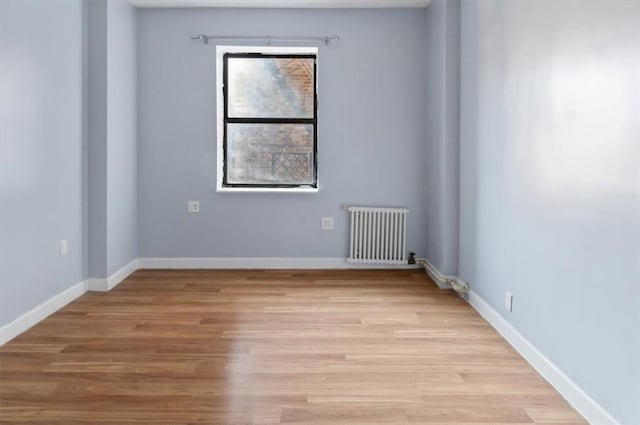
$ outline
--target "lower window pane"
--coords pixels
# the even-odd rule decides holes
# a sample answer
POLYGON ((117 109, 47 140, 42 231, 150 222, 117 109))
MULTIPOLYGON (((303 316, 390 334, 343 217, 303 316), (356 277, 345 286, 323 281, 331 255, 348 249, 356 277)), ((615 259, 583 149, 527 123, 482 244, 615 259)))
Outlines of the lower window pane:
POLYGON ((286 185, 314 185, 314 130, 312 124, 227 124, 226 162, 227 166, 227 184, 286 185))

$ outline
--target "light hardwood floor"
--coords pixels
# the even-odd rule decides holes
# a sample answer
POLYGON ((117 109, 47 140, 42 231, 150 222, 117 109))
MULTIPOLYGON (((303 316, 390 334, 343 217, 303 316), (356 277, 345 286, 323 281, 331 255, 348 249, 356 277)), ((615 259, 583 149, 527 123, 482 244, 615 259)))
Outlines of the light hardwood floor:
POLYGON ((51 424, 336 424, 584 424, 584 420, 465 302, 449 291, 439 290, 422 271, 138 271, 109 293, 88 293, 0 349, 0 424, 28 423, 51 424))

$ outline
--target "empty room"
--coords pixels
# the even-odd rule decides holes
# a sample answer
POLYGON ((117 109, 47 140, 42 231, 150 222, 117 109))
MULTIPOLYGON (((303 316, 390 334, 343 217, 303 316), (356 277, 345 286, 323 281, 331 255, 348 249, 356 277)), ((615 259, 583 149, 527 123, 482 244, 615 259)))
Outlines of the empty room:
POLYGON ((640 425, 640 0, 0 0, 0 424, 85 425, 164 424, 412 425, 551 424, 640 425))

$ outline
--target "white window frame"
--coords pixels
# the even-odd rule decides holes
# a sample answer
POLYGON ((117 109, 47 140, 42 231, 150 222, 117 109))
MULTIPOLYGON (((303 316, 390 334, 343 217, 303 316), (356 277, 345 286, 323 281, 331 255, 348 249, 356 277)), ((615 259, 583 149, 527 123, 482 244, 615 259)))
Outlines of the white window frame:
POLYGON ((224 171, 223 167, 224 157, 223 147, 224 129, 224 105, 223 78, 224 54, 229 53, 255 53, 278 54, 313 54, 317 56, 318 52, 318 47, 285 47, 263 46, 226 46, 220 45, 216 47, 216 76, 217 134, 217 179, 216 192, 230 192, 245 193, 249 192, 258 193, 317 193, 320 187, 317 175, 318 187, 314 188, 299 187, 285 188, 253 187, 249 188, 229 187, 223 186, 224 171))

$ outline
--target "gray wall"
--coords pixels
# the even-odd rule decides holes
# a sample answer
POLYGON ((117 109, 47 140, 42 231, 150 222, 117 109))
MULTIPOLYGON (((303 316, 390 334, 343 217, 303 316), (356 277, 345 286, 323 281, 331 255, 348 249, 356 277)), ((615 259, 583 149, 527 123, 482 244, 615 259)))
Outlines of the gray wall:
POLYGON ((137 257, 137 61, 136 53, 137 43, 137 11, 125 0, 89 0, 88 50, 89 129, 88 145, 89 217, 89 277, 105 278, 132 261, 137 257))
POLYGON ((623 424, 640 424, 640 327, 640 109, 640 3, 632 1, 557 1, 553 2, 490 1, 462 2, 461 236, 460 274, 480 296, 484 298, 566 374, 623 424), (503 307, 505 289, 514 293, 513 313, 506 313, 503 307))
POLYGON ((81 0, 62 0, 54 2, 27 0, 2 0, 0 7, 0 326, 9 323, 25 312, 83 279, 83 213, 82 209, 83 103, 82 83, 83 79, 83 12, 81 0), (69 255, 60 257, 59 243, 63 238, 69 241, 69 255))
POLYGON ((434 0, 426 10, 426 31, 425 48, 427 55, 427 65, 425 71, 425 82, 427 86, 427 101, 425 138, 427 153, 424 158, 424 162, 427 175, 423 186, 427 195, 426 212, 426 251, 422 256, 426 258, 441 272, 448 275, 454 275, 458 273, 459 187, 459 105, 460 47, 460 0, 434 0))
POLYGON ((107 259, 107 130, 107 2, 103 0, 90 0, 86 3, 88 8, 87 51, 87 97, 88 105, 86 113, 88 118, 87 139, 87 174, 88 186, 87 197, 88 219, 88 277, 107 277, 106 263, 107 259))
POLYGON ((347 257, 348 214, 340 208, 342 204, 359 205, 406 206, 410 208, 408 248, 425 254, 427 236, 423 225, 427 203, 426 192, 425 142, 426 90, 424 71, 426 55, 423 45, 426 35, 423 10, 188 10, 141 10, 138 15, 139 100, 139 244, 141 257, 215 257, 236 256, 259 257, 347 257), (215 45, 205 46, 188 38, 197 33, 238 34, 317 35, 338 34, 343 40, 329 47, 321 46, 319 56, 319 174, 320 192, 316 194, 244 194, 215 192, 216 148, 215 45), (335 216, 335 231, 322 231, 319 220, 324 216, 335 216), (186 214, 187 200, 200 200, 201 214, 186 214))
POLYGON ((107 254, 106 275, 110 275, 136 258, 138 249, 137 208, 137 32, 137 11, 125 0, 108 0, 107 65, 107 219, 106 223, 107 233, 107 254))

